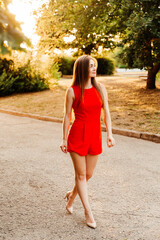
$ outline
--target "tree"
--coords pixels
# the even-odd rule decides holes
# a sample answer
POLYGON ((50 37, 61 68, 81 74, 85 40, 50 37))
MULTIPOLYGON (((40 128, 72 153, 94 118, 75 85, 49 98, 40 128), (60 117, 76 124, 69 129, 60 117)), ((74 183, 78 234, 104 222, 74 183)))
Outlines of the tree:
POLYGON ((50 51, 51 49, 56 47, 61 48, 78 48, 83 53, 89 54, 92 52, 97 50, 99 46, 103 46, 105 48, 113 48, 120 45, 124 50, 122 56, 124 60, 128 65, 128 67, 133 67, 136 63, 138 67, 148 69, 147 88, 151 89, 155 89, 155 77, 160 68, 160 27, 159 0, 118 0, 68 0, 65 1, 61 0, 50 0, 48 7, 45 5, 42 10, 42 15, 38 23, 38 33, 42 36, 40 44, 43 49, 44 45, 50 51), (72 34, 75 38, 75 41, 66 44, 63 38, 72 34), (117 41, 114 41, 115 37, 119 37, 117 41))
POLYGON ((113 37, 115 36, 108 32, 106 22, 108 18, 106 12, 108 12, 110 7, 107 0, 103 0, 100 2, 97 0, 92 1, 84 0, 75 1, 71 0, 65 0, 67 1, 60 0, 56 1, 50 0, 49 5, 43 5, 41 12, 41 16, 38 21, 37 26, 37 34, 41 35, 40 45, 40 49, 44 51, 47 50, 49 51, 55 48, 77 48, 82 53, 89 54, 93 51, 97 51, 99 46, 102 46, 110 48, 114 45, 113 37), (76 39, 70 43, 66 43, 63 38, 68 36, 73 35, 76 39), (96 14, 97 8, 98 6, 98 14, 96 14))
POLYGON ((155 83, 156 75, 160 68, 160 15, 159 0, 145 0, 137 1, 123 0, 119 2, 119 6, 116 8, 119 13, 119 16, 124 16, 127 11, 128 11, 127 17, 125 23, 123 27, 120 26, 121 20, 116 22, 116 28, 119 29, 120 37, 122 39, 119 45, 124 47, 121 56, 124 60, 124 62, 128 64, 128 67, 132 67, 136 64, 138 67, 148 69, 147 86, 148 89, 155 89, 155 83))
POLYGON ((0 53, 3 54, 11 54, 12 49, 13 50, 17 50, 24 51, 26 50, 19 45, 24 42, 30 46, 31 44, 28 38, 23 34, 21 30, 20 23, 19 23, 15 20, 15 16, 8 11, 7 5, 12 1, 8 0, 0 0, 0 53))

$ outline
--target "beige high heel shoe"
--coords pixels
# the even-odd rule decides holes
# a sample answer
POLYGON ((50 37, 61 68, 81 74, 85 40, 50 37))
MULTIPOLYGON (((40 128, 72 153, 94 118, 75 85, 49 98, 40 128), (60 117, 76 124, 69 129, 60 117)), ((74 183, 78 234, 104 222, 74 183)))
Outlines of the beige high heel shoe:
MULTIPOLYGON (((96 227, 96 222, 95 221, 93 222, 87 222, 87 221, 86 219, 86 223, 88 227, 95 229, 97 226, 96 227)), ((85 217, 87 215, 85 212, 85 217)))
MULTIPOLYGON (((73 206, 69 207, 66 206, 66 210, 71 214, 73 213, 73 206)), ((71 193, 72 192, 68 191, 64 198, 65 199, 66 197, 68 202, 69 200, 69 198, 71 193)))
POLYGON ((88 227, 95 229, 96 227, 96 222, 91 223, 87 222, 89 223, 86 223, 88 227))

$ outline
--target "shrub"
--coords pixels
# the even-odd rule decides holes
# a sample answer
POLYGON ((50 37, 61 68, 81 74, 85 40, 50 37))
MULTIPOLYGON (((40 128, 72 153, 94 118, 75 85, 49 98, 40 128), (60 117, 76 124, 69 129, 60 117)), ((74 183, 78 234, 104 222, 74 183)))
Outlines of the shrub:
POLYGON ((61 73, 59 71, 59 66, 57 62, 55 63, 53 63, 49 69, 50 76, 55 79, 58 79, 59 80, 61 76, 61 73))
POLYGON ((96 58, 98 62, 98 65, 97 74, 104 75, 112 75, 114 72, 115 68, 114 64, 112 60, 108 58, 96 58))
POLYGON ((72 75, 73 73, 73 67, 75 60, 74 58, 70 57, 59 57, 54 60, 57 64, 58 62, 60 73, 61 71, 62 75, 72 75))
POLYGON ((4 69, 7 71, 5 72, 9 72, 13 70, 14 68, 14 64, 13 60, 7 60, 6 58, 2 59, 0 57, 0 76, 2 74, 4 69))
MULTIPOLYGON (((60 72, 61 70, 62 75, 72 75, 73 73, 73 66, 76 59, 77 58, 69 57, 58 57, 54 59, 54 62, 58 63, 59 67, 60 72)), ((97 58, 98 64, 97 74, 106 75, 110 75, 114 73, 115 68, 113 60, 112 60, 108 58, 103 57, 99 57, 97 58)))
POLYGON ((49 88, 48 84, 45 78, 44 78, 37 72, 32 70, 31 68, 30 61, 26 64, 23 66, 16 69, 14 68, 14 64, 12 60, 2 59, 0 59, 2 65, 0 69, 0 96, 10 95, 11 94, 16 93, 20 93, 38 91, 44 90, 49 88))

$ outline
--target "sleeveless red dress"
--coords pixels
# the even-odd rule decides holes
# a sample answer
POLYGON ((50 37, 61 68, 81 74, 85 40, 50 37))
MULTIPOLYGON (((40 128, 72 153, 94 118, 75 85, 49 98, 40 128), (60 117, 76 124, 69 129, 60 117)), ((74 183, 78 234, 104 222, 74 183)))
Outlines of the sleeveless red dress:
POLYGON ((74 110, 75 118, 74 122, 69 132, 67 140, 67 151, 70 152, 75 152, 82 156, 85 156, 89 154, 93 155, 97 155, 101 153, 102 153, 102 137, 100 117, 101 113, 102 103, 101 97, 98 91, 93 87, 88 89, 84 89, 84 94, 81 103, 78 105, 81 94, 81 88, 78 86, 72 86, 75 95, 75 99, 72 106, 73 110, 74 110))

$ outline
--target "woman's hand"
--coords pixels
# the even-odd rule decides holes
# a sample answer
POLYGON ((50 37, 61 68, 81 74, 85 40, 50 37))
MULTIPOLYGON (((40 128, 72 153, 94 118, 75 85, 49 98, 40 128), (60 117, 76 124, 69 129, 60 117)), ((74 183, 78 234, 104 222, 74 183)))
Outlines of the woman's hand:
POLYGON ((115 145, 115 140, 112 135, 108 136, 107 137, 107 145, 109 148, 115 145))
POLYGON ((67 140, 63 140, 60 146, 61 150, 65 153, 67 153, 67 140))

